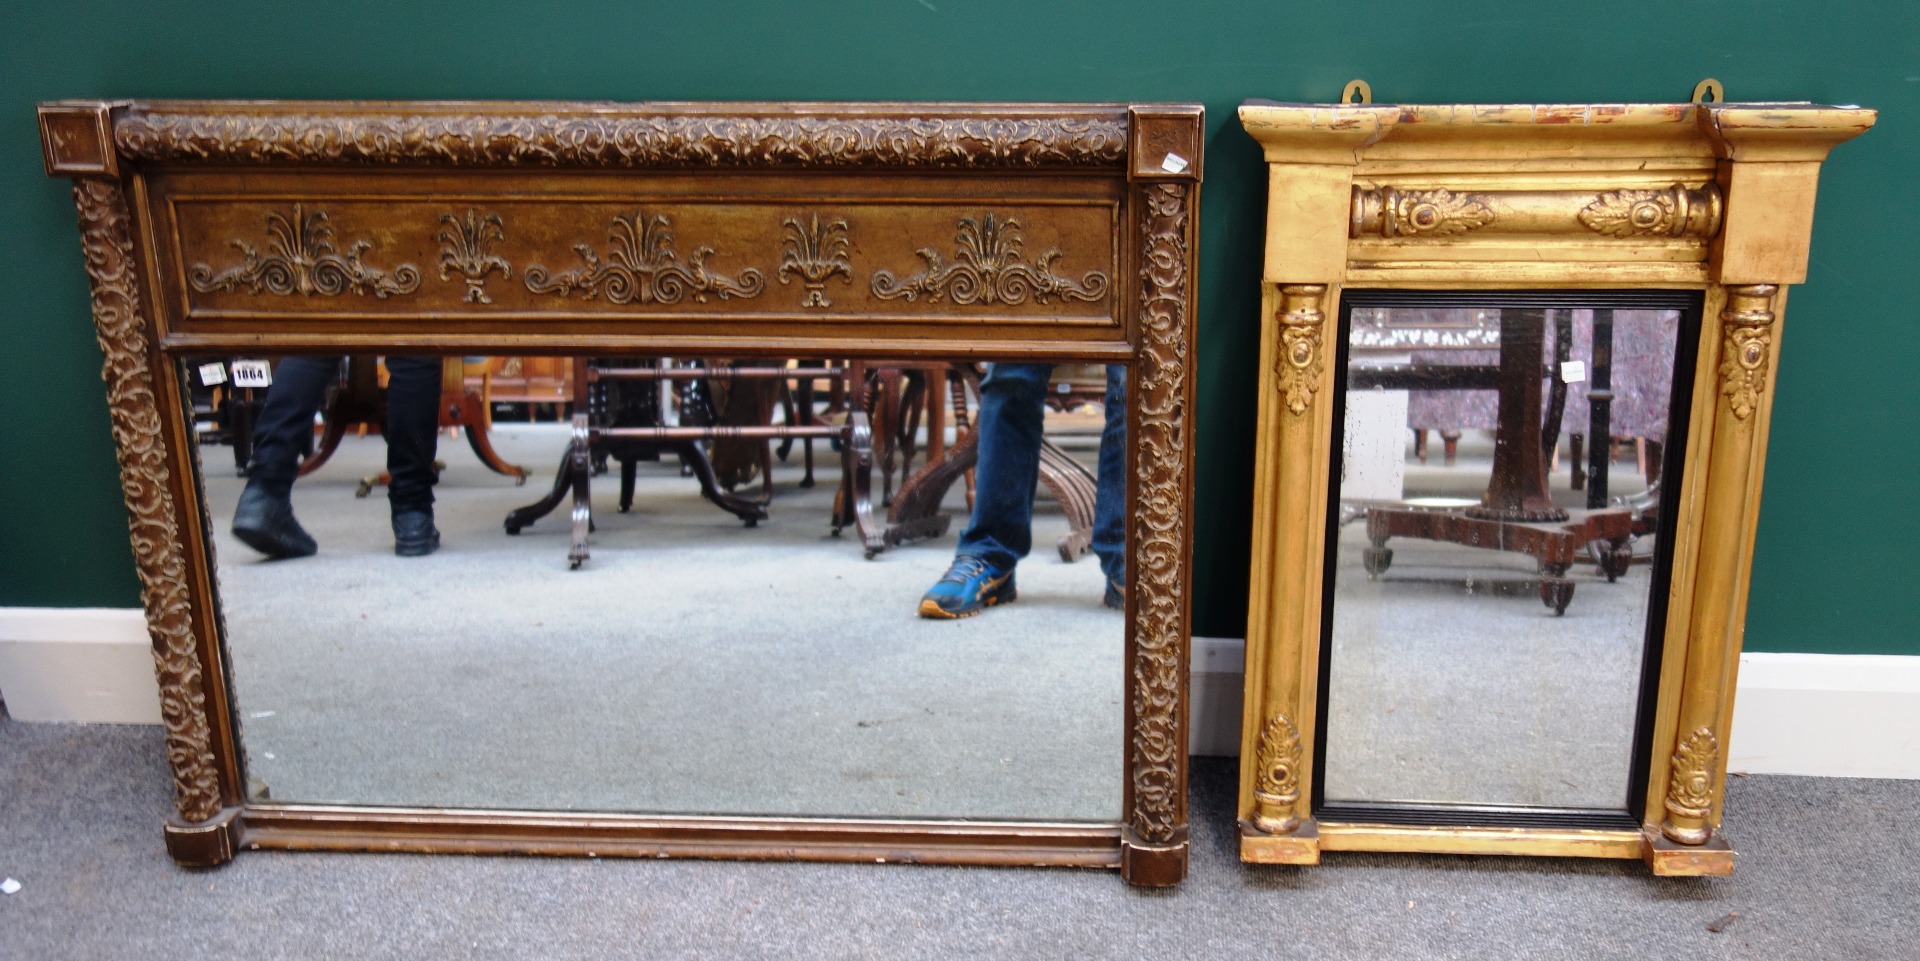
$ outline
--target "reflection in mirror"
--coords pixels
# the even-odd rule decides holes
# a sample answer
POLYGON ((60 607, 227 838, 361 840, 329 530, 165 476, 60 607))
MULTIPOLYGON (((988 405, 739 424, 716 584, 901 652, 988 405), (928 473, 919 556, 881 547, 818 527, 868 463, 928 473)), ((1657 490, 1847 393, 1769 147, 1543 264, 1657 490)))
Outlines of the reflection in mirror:
POLYGON ((1124 437, 1109 437, 1111 502, 1097 510, 1103 430, 1124 422, 1124 368, 1026 365, 1022 403, 1045 411, 1030 556, 985 599, 1016 602, 957 619, 926 616, 922 598, 949 570, 976 491, 986 497, 990 454, 969 472, 998 383, 978 364, 643 358, 281 358, 269 369, 230 356, 183 361, 193 399, 210 535, 250 794, 257 801, 540 810, 1112 822, 1121 795, 1125 621, 1102 565, 1102 521, 1125 518, 1124 437), (854 529, 861 500, 892 536, 870 559, 854 529), (842 468, 846 444, 868 457, 842 468))
POLYGON ((1691 301, 1656 293, 1633 300, 1606 295, 1349 294, 1345 294, 1345 363, 1328 558, 1322 778, 1317 803, 1348 820, 1420 820, 1419 806, 1450 805, 1443 823, 1473 823, 1472 808, 1496 823, 1517 808, 1589 813, 1630 811, 1640 757, 1651 651, 1657 651, 1666 578, 1659 498, 1679 465, 1664 456, 1686 424, 1688 352, 1698 324, 1691 301))

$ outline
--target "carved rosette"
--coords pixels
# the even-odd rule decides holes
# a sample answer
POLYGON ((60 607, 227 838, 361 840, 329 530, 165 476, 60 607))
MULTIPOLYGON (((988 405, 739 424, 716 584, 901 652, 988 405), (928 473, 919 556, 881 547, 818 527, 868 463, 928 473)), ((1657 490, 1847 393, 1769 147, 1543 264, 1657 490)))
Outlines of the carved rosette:
POLYGON ((809 225, 803 225, 798 218, 784 218, 783 258, 776 274, 783 285, 790 283, 793 276, 799 276, 805 292, 802 307, 831 307, 824 294, 826 281, 838 275, 843 283, 852 284, 853 272, 849 257, 850 243, 847 220, 835 219, 822 224, 818 213, 813 213, 809 225))
POLYGON ((1142 338, 1133 380, 1137 515, 1134 526, 1137 600, 1134 623, 1137 652, 1132 681, 1132 710, 1135 720, 1131 752, 1133 810, 1128 817, 1134 833, 1149 843, 1169 843, 1175 840, 1186 743, 1178 708, 1183 687, 1181 638, 1185 636, 1186 602, 1182 574, 1186 540, 1185 515, 1189 429, 1184 391, 1189 363, 1187 336, 1191 290, 1189 233, 1191 188, 1183 183, 1156 183, 1139 188, 1143 211, 1140 314, 1142 338))
POLYGON ((1737 419, 1745 420, 1754 412, 1766 388, 1775 315, 1771 309, 1772 298, 1777 289, 1773 284, 1729 287, 1727 304, 1721 315, 1723 335, 1720 365, 1721 394, 1727 398, 1732 412, 1737 419))
POLYGON ((1388 238, 1405 237, 1444 237, 1466 233, 1493 223, 1497 216, 1487 198, 1476 194, 1456 193, 1443 188, 1407 191, 1391 187, 1372 189, 1355 186, 1351 234, 1355 237, 1374 234, 1388 238))
POLYGON ((764 275, 757 269, 745 268, 734 279, 708 270, 704 261, 715 249, 702 245, 682 264, 675 249, 670 220, 664 215, 647 215, 643 209, 630 217, 616 215, 611 228, 607 258, 604 262, 589 244, 578 244, 573 248, 585 264, 581 267, 551 275, 544 266, 530 264, 523 273, 527 288, 534 293, 550 293, 565 297, 577 292, 590 301, 603 296, 613 304, 677 304, 690 294, 698 303, 706 303, 710 297, 752 299, 765 289, 764 275))
POLYGON ((1111 284, 1105 272, 1089 271, 1079 281, 1054 273, 1051 265, 1063 255, 1057 248, 1042 253, 1032 264, 1024 260, 1024 238, 1017 218, 1000 219, 988 211, 978 220, 963 217, 959 222, 954 263, 945 263, 935 248, 923 247, 916 252, 927 264, 927 269, 902 281, 886 270, 876 270, 869 284, 875 298, 913 300, 924 294, 931 304, 945 298, 962 305, 981 304, 1019 305, 1031 300, 1044 305, 1055 297, 1092 303, 1105 297, 1111 284))
POLYGON ((711 167, 834 168, 872 166, 974 168, 1120 167, 1125 163, 1128 127, 1125 117, 996 118, 992 117, 749 117, 688 114, 634 117, 477 113, 364 115, 281 114, 244 116, 141 112, 117 120, 113 133, 117 152, 128 158, 159 163, 424 164, 459 166, 711 167))
POLYGON ((302 204, 295 203, 291 216, 276 210, 267 214, 270 253, 262 255, 249 243, 235 238, 229 243, 245 255, 242 265, 217 273, 207 264, 195 264, 188 275, 191 286, 201 293, 245 289, 252 294, 328 296, 371 293, 383 299, 391 295, 410 293, 419 287, 420 273, 412 265, 402 264, 389 273, 363 264, 360 256, 373 246, 367 240, 353 242, 344 255, 336 252, 328 213, 320 209, 307 214, 302 204))
POLYGON ((470 207, 461 218, 449 212, 442 215, 437 239, 442 243, 438 274, 443 281, 450 279, 450 272, 457 272, 464 276, 467 288, 463 299, 469 303, 493 303, 484 288, 487 276, 492 270, 500 270, 504 279, 511 279, 512 269, 508 261, 492 253, 492 244, 505 240, 502 218, 497 214, 480 215, 476 209, 470 207))
POLYGON ((1711 184, 1695 189, 1676 184, 1663 190, 1620 190, 1604 192, 1577 214, 1579 222, 1594 232, 1611 237, 1692 236, 1711 237, 1718 231, 1723 201, 1717 186, 1711 184))
POLYGON ((185 822, 205 822, 223 807, 204 694, 205 679, 194 632, 186 580, 187 564, 171 486, 169 452, 159 418, 135 271, 126 197, 116 181, 76 180, 74 190, 97 335, 104 357, 103 369, 137 572, 142 585, 142 601, 153 642, 169 762, 174 774, 177 811, 185 822))
POLYGON ((1279 321, 1280 344, 1276 360, 1276 385, 1286 398, 1289 413, 1301 415, 1308 411, 1319 386, 1324 370, 1323 352, 1325 315, 1319 306, 1327 288, 1323 285, 1290 285, 1282 287, 1279 321))
POLYGON ((1693 845, 1703 844, 1710 835, 1705 823, 1713 804, 1715 775, 1718 761, 1719 744, 1710 727, 1699 727, 1682 743, 1670 760, 1669 785, 1664 805, 1669 814, 1661 830, 1670 839, 1678 843, 1693 845))
POLYGON ((1300 822, 1294 811, 1300 795, 1299 776, 1303 760, 1303 749, 1297 728, 1285 714, 1275 713, 1262 731, 1257 748, 1256 761, 1259 771, 1254 790, 1256 803, 1252 819, 1255 828, 1270 834, 1284 834, 1293 831, 1300 822))

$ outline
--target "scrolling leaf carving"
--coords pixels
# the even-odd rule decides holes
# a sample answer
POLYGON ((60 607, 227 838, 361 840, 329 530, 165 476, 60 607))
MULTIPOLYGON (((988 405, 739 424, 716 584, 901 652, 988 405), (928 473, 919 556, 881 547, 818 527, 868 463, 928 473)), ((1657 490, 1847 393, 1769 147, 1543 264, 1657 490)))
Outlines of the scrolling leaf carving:
POLYGON ((1189 448, 1186 400, 1182 387, 1187 378, 1190 287, 1190 191, 1184 183, 1157 183, 1142 188, 1141 342, 1132 390, 1136 390, 1136 517, 1133 529, 1136 588, 1135 633, 1137 649, 1133 681, 1132 795, 1135 803, 1129 822, 1136 833, 1148 842, 1167 843, 1175 838, 1186 744, 1178 709, 1184 680, 1181 665, 1187 603, 1183 590, 1185 487, 1189 448))
POLYGON ((337 116, 321 114, 214 115, 169 112, 135 113, 116 121, 113 140, 121 155, 145 161, 316 164, 427 163, 468 167, 500 165, 615 167, 824 167, 1045 168, 1079 166, 1120 167, 1125 161, 1128 127, 1124 117, 1001 118, 997 117, 749 117, 688 114, 651 117, 564 116, 477 112, 462 115, 412 114, 337 116))
POLYGON ((529 265, 524 272, 527 288, 536 293, 552 293, 563 297, 579 292, 588 301, 603 296, 613 304, 677 304, 690 295, 699 303, 707 303, 710 297, 752 299, 765 289, 765 277, 758 269, 746 268, 734 279, 707 270, 704 259, 715 250, 702 245, 682 264, 675 249, 669 217, 641 210, 630 216, 615 216, 610 234, 607 258, 604 262, 589 244, 576 244, 574 249, 585 265, 552 275, 541 265, 529 265))
POLYGON ((902 280, 887 270, 876 271, 871 280, 871 291, 877 298, 914 300, 923 293, 931 303, 949 297, 955 304, 1023 304, 1029 299, 1044 305, 1056 296, 1063 299, 1096 302, 1106 296, 1111 282, 1101 271, 1088 271, 1079 282, 1052 272, 1052 264, 1064 255, 1057 249, 1048 249, 1030 264, 1024 259, 1024 240, 1017 218, 1000 219, 988 211, 979 219, 961 218, 956 236, 955 262, 947 264, 933 247, 922 247, 916 252, 928 265, 925 271, 902 280))
POLYGON ((73 187, 86 266, 92 285, 92 310, 103 355, 111 420, 144 610, 153 640, 162 716, 178 811, 187 822, 209 821, 223 806, 205 699, 205 678, 194 631, 186 579, 187 564, 172 491, 170 457, 157 406, 134 261, 126 196, 116 181, 79 179, 73 187))
POLYGON ((344 293, 371 294, 383 299, 391 295, 410 293, 421 283, 418 269, 404 263, 389 273, 364 265, 359 257, 373 246, 367 240, 353 242, 344 255, 336 252, 328 214, 320 209, 307 214, 302 204, 295 203, 291 216, 279 211, 267 212, 270 252, 264 255, 239 238, 229 242, 245 255, 242 265, 217 273, 207 264, 194 264, 188 279, 195 290, 204 293, 245 289, 252 294, 337 296, 344 293))

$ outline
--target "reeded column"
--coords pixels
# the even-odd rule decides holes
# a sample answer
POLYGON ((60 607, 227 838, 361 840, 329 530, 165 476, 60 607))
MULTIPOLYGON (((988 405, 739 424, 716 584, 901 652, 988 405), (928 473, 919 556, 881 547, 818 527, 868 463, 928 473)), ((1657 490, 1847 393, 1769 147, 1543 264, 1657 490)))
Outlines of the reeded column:
POLYGON ((1755 469, 1756 413, 1770 389, 1768 378, 1776 315, 1772 308, 1777 285, 1729 286, 1721 321, 1718 370, 1719 388, 1709 460, 1693 606, 1697 614, 1689 633, 1686 667, 1661 829, 1667 838, 1679 844, 1700 845, 1712 835, 1708 820, 1719 789, 1719 772, 1724 733, 1716 730, 1728 690, 1725 681, 1729 661, 1739 642, 1732 635, 1742 559, 1746 554, 1747 491, 1755 469))
MULTIPOLYGON (((1318 462, 1313 453, 1319 419, 1313 416, 1313 403, 1324 381, 1326 337, 1325 284, 1282 285, 1276 314, 1274 380, 1286 412, 1279 420, 1278 450, 1282 451, 1276 483, 1280 503, 1293 503, 1295 497, 1313 488, 1318 462)), ((1301 824, 1303 749, 1298 724, 1303 658, 1281 655, 1267 661, 1264 699, 1267 711, 1256 750, 1253 827, 1269 834, 1288 834, 1301 824)), ((1320 563, 1311 550, 1315 526, 1324 519, 1311 516, 1280 517, 1274 525, 1274 557, 1281 559, 1270 585, 1273 621, 1288 620, 1298 626, 1308 605, 1306 565, 1320 563)))

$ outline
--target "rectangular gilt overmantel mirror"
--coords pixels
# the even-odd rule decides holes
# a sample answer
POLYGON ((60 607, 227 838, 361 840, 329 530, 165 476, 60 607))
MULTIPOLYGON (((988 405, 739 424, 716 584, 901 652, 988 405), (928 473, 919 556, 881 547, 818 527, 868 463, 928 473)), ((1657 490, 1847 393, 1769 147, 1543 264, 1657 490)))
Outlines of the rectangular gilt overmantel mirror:
POLYGON ((1202 114, 1194 105, 701 104, 60 102, 39 111, 49 174, 71 177, 178 793, 167 846, 181 863, 217 864, 248 848, 787 858, 1112 867, 1141 884, 1175 884, 1186 871, 1185 722, 1195 242, 1202 114), (1041 497, 1014 605, 958 621, 917 617, 921 594, 946 570, 967 515, 985 390, 1007 366, 1038 386, 1041 497), (319 553, 268 561, 231 534, 246 454, 256 381, 325 387, 324 428, 289 497, 319 553), (379 475, 410 426, 378 434, 438 376, 438 426, 466 430, 472 445, 438 442, 437 551, 402 558, 399 482, 421 464, 379 475), (1095 559, 1102 516, 1120 518, 1124 540, 1095 559), (382 499, 354 496, 394 479, 394 534, 382 499), (522 423, 491 417, 504 398, 534 412, 522 423))
POLYGON ((1337 849, 1643 858, 1657 874, 1726 874, 1734 854, 1719 832, 1728 730, 1786 287, 1804 279, 1818 170, 1829 149, 1871 127, 1873 111, 1798 104, 1408 106, 1248 102, 1240 121, 1263 148, 1269 174, 1255 511, 1239 812, 1241 857, 1254 862, 1308 864, 1337 849))

